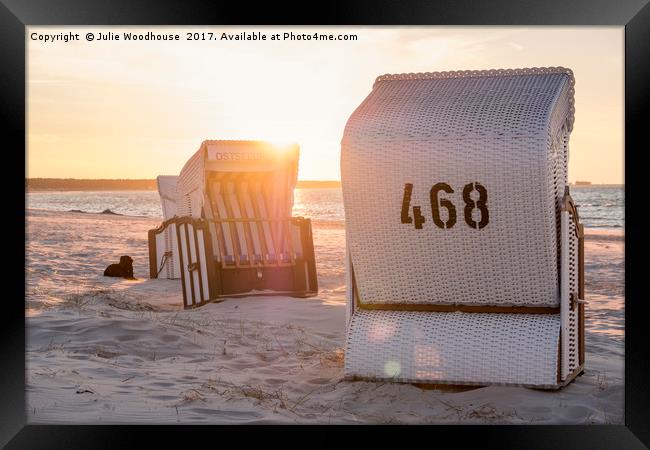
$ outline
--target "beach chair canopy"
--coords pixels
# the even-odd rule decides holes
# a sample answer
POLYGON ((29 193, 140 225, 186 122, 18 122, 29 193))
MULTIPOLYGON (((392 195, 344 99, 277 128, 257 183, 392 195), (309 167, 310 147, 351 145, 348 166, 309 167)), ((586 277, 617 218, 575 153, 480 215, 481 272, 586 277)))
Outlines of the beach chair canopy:
MULTIPOLYGON (((417 73, 379 76, 372 90, 347 121, 342 142, 341 169, 348 249, 349 319, 346 373, 351 376, 419 381, 519 384, 557 386, 562 292, 561 216, 567 179, 568 143, 574 120, 574 79, 571 70, 560 68, 417 73)), ((568 359, 562 381, 579 365, 576 357, 571 368, 568 359)))
POLYGON ((261 141, 203 141, 199 150, 190 158, 181 171, 178 184, 179 200, 179 215, 218 221, 213 230, 214 243, 219 242, 222 248, 214 247, 215 256, 224 258, 225 263, 238 265, 264 261, 289 262, 292 240, 285 221, 291 217, 293 202, 293 192, 297 179, 299 148, 296 144, 281 146, 261 141))
POLYGON ((286 218, 291 216, 293 201, 293 192, 297 179, 299 148, 297 144, 277 145, 262 141, 235 141, 205 140, 195 154, 189 159, 180 172, 178 187, 181 200, 179 205, 180 215, 198 218, 204 213, 209 217, 238 217, 255 215, 253 205, 263 209, 258 214, 267 217, 286 218), (236 195, 242 195, 252 203, 249 211, 247 200, 240 212, 236 195))
POLYGON ((558 306, 557 211, 567 180, 566 164, 568 136, 573 124, 573 78, 567 70, 526 70, 512 71, 447 72, 428 74, 385 75, 378 78, 370 94, 351 116, 345 129, 341 166, 350 250, 361 298, 368 303, 414 303, 543 306, 558 306))

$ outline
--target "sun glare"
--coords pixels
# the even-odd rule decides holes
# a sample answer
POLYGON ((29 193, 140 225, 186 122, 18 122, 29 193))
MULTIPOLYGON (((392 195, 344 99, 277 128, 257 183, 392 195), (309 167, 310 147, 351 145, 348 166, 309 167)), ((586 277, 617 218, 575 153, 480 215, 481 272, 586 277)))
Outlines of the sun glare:
POLYGON ((281 152, 285 152, 289 150, 294 146, 296 145, 296 142, 290 141, 274 141, 276 140, 268 142, 274 147, 275 151, 281 152))

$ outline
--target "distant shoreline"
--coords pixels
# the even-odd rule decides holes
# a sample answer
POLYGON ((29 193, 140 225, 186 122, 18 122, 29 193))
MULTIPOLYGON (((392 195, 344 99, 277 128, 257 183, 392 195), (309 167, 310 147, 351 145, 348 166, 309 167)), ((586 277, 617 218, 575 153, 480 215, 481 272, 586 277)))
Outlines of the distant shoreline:
MULTIPOLYGON (((25 180, 26 192, 33 192, 62 191, 157 191, 156 179, 72 179, 50 178, 32 178, 25 180)), ((341 188, 341 182, 337 180, 298 180, 296 188, 341 188)), ((600 184, 578 185, 571 183, 570 186, 575 188, 592 187, 623 187, 625 184, 600 184)))
MULTIPOLYGON (((69 179, 47 178, 33 178, 25 180, 26 192, 68 191, 157 191, 156 179, 69 179)), ((342 184, 338 180, 299 180, 297 184, 297 188, 340 188, 342 184)))

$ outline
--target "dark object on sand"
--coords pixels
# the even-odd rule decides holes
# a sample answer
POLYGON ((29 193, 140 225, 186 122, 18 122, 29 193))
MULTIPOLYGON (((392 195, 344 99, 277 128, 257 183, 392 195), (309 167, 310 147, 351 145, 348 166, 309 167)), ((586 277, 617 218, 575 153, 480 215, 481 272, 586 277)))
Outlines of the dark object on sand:
POLYGON ((104 276, 117 277, 122 277, 128 279, 136 279, 133 275, 133 264, 132 266, 133 259, 129 256, 121 256, 119 264, 112 264, 107 267, 104 272, 104 276))
POLYGON ((109 209, 105 209, 105 210, 100 213, 103 214, 117 215, 121 215, 123 214, 116 213, 112 211, 109 209))

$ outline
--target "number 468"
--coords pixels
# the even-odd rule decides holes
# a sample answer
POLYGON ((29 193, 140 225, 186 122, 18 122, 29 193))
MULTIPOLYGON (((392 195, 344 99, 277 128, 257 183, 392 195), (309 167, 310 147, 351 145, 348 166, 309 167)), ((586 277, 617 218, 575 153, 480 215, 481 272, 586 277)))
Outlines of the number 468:
MULTIPOLYGON (((481 184, 477 182, 465 184, 463 191, 463 199, 465 203, 464 212, 465 221, 469 227, 476 229, 483 229, 489 222, 489 212, 487 206, 487 201, 488 197, 486 188, 481 184), (473 220, 472 214, 475 209, 480 210, 480 221, 473 220), (471 196, 472 191, 477 191, 479 195, 478 200, 474 200, 471 196)), ((456 207, 448 198, 440 198, 440 193, 453 194, 454 191, 449 184, 440 182, 434 185, 430 191, 430 198, 432 218, 436 226, 443 229, 448 229, 453 227, 456 223, 456 207), (446 208, 448 217, 446 221, 442 220, 440 213, 440 208, 446 208)), ((420 206, 412 206, 413 216, 410 215, 411 203, 411 198, 413 187, 413 183, 405 183, 401 212, 401 223, 405 224, 409 224, 413 223, 416 229, 423 229, 422 225, 425 221, 425 217, 422 214, 420 206)))

